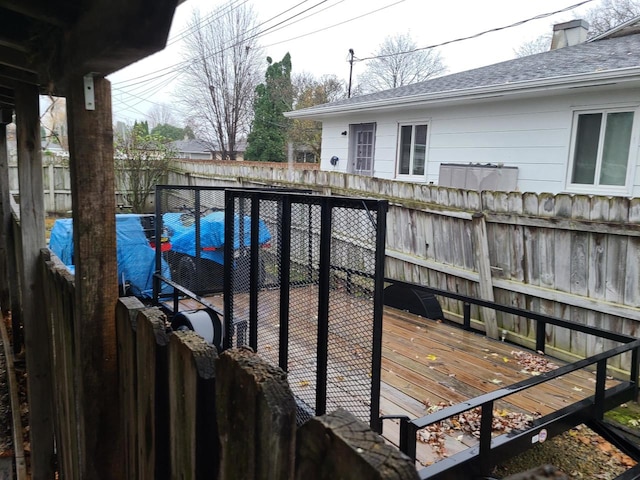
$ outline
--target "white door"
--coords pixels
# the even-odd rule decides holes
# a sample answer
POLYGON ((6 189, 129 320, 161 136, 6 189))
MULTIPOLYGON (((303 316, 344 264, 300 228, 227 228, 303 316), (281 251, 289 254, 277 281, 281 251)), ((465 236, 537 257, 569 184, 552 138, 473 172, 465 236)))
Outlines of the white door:
POLYGON ((351 137, 352 141, 349 168, 349 172, 355 174, 372 176, 373 172, 375 129, 375 123, 367 123, 365 124, 351 125, 351 137))

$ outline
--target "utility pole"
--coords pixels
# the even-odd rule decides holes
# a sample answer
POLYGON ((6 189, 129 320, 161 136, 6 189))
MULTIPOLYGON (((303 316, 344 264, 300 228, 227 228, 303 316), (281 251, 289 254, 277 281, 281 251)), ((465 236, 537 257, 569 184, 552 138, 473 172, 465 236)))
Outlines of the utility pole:
POLYGON ((350 70, 348 88, 348 98, 352 97, 351 96, 352 76, 354 57, 354 51, 353 49, 349 49, 349 56, 350 70))

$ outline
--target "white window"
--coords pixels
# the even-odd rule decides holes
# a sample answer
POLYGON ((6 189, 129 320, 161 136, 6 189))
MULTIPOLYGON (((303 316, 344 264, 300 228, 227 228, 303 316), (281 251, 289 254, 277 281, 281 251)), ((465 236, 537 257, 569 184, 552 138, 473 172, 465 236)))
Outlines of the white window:
POLYGON ((425 177, 426 158, 428 131, 428 124, 425 122, 416 124, 401 124, 399 127, 398 152, 397 171, 398 176, 425 177))
POLYGON ((573 137, 570 161, 569 180, 569 186, 575 189, 599 187, 599 190, 618 190, 626 188, 632 153, 637 147, 637 139, 634 143, 633 126, 635 113, 633 109, 607 109, 598 111, 582 112, 576 112, 574 116, 573 137))

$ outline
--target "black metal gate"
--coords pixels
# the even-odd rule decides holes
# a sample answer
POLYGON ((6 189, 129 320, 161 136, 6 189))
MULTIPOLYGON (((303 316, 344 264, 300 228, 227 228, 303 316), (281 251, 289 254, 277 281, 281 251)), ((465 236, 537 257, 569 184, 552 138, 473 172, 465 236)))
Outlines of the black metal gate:
MULTIPOLYGON (((165 260, 171 265, 171 284, 175 286, 174 312, 179 310, 178 296, 193 296, 209 309, 208 295, 224 294, 223 348, 248 344, 266 360, 278 365, 288 373, 289 383, 298 400, 298 422, 342 407, 379 430, 380 371, 387 201, 323 196, 279 190, 248 190, 201 187, 160 186, 157 191, 157 230, 169 230, 173 221, 175 230, 185 228, 183 220, 193 218, 192 232, 180 233, 194 239, 187 249, 178 238, 169 236, 168 241, 180 243, 163 253, 158 249, 158 272, 165 260), (216 238, 212 224, 220 216, 224 221, 224 240, 216 238)), ((171 285, 157 278, 156 298, 162 297, 162 285, 171 285)))

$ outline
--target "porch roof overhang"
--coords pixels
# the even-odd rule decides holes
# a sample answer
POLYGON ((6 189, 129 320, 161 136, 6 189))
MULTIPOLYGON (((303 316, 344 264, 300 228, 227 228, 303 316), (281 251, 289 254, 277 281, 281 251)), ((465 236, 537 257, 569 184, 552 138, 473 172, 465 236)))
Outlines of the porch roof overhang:
POLYGON ((0 0, 0 110, 12 110, 15 106, 14 90, 18 84, 38 85, 41 93, 65 96, 67 80, 73 76, 92 74, 107 75, 159 50, 165 46, 174 11, 180 0, 88 0, 80 2, 76 0, 0 0))
POLYGON ((354 98, 354 102, 350 103, 326 104, 296 111, 285 112, 285 117, 292 118, 319 120, 335 117, 340 117, 363 113, 372 114, 422 108, 450 106, 502 99, 506 100, 566 94, 581 89, 625 88, 640 87, 640 66, 593 73, 572 75, 510 83, 455 90, 446 90, 415 95, 371 100, 354 98))

